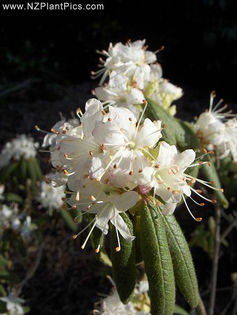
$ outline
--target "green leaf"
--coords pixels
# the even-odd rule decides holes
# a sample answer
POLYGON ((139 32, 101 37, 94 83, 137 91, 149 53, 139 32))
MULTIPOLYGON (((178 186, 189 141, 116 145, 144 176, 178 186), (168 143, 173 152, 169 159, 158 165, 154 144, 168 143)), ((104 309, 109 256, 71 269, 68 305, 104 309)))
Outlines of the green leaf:
POLYGON ((151 301, 151 315, 172 315, 174 310, 175 302, 175 284, 173 267, 170 253, 167 240, 164 222, 161 215, 160 210, 150 205, 145 205, 141 212, 141 245, 142 253, 145 265, 145 270, 147 274, 149 285, 149 289, 151 301))
POLYGON ((4 287, 0 284, 0 298, 2 296, 6 296, 7 293, 6 292, 4 287))
POLYGON ((42 178, 42 173, 39 163, 38 159, 34 158, 31 159, 31 160, 34 166, 35 171, 37 179, 37 180, 41 180, 42 178))
POLYGON ((20 163, 20 171, 21 177, 23 181, 26 179, 27 173, 27 161, 26 163, 25 159, 22 159, 20 163))
POLYGON ((164 125, 165 123, 166 127, 165 127, 162 132, 164 142, 165 141, 172 145, 177 143, 176 138, 176 133, 181 133, 182 129, 176 121, 173 116, 172 116, 164 109, 155 102, 149 99, 146 100, 148 100, 148 104, 147 109, 145 115, 152 120, 161 120, 164 125))
POLYGON ((0 272, 0 279, 5 280, 12 282, 17 282, 18 280, 18 278, 13 274, 12 273, 3 271, 4 272, 0 272))
POLYGON ((33 185, 35 184, 37 180, 37 176, 34 163, 33 160, 34 159, 29 159, 27 162, 27 171, 28 175, 31 180, 33 185))
POLYGON ((6 258, 2 255, 0 255, 0 268, 4 266, 7 266, 8 262, 6 258))
POLYGON ((74 232, 76 232, 78 228, 77 224, 74 221, 70 213, 63 209, 60 209, 60 212, 63 219, 67 226, 74 232))
POLYGON ((175 315, 189 315, 189 313, 181 307, 177 305, 175 305, 174 314, 175 315))
POLYGON ((22 203, 23 201, 22 197, 17 194, 13 193, 6 193, 5 196, 6 201, 11 202, 22 203))
POLYGON ((13 162, 1 169, 0 174, 0 178, 3 182, 4 181, 9 178, 9 177, 16 169, 19 165, 19 162, 13 162))
MULTIPOLYGON (((128 241, 121 237, 120 240, 121 246, 121 250, 118 252, 115 250, 118 245, 117 240, 115 228, 116 227, 112 226, 111 233, 111 244, 110 242, 111 250, 111 256, 113 276, 114 282, 115 280, 117 290, 121 300, 124 303, 128 303, 132 296, 136 283, 136 275, 135 254, 135 245, 134 241, 128 241)), ((121 216, 128 227, 133 236, 133 225, 126 213, 122 213, 121 216)))
POLYGON ((176 220, 174 215, 166 215, 161 214, 161 216, 165 225, 169 247, 173 263, 174 269, 175 279, 179 288, 185 299, 189 303, 192 308, 196 307, 198 305, 199 297, 198 285, 195 270, 193 263, 192 257, 187 242, 177 221, 176 220))

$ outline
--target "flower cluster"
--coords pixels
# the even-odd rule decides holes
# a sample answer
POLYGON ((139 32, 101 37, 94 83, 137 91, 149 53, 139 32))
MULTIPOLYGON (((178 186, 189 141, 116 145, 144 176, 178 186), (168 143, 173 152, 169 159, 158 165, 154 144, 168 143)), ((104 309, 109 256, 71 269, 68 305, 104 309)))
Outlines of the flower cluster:
POLYGON ((104 51, 98 52, 106 59, 100 58, 100 60, 102 69, 92 73, 93 77, 95 78, 103 74, 101 81, 102 84, 108 75, 109 77, 108 83, 95 89, 94 93, 104 104, 129 108, 135 115, 138 118, 145 100, 148 97, 167 110, 173 115, 176 113, 176 109, 175 104, 171 106, 172 102, 178 99, 182 96, 182 89, 172 84, 167 80, 162 77, 162 68, 157 62, 156 54, 159 50, 154 53, 146 49, 149 47, 145 45, 145 40, 139 40, 134 42, 128 41, 126 44, 118 43, 114 45, 110 44, 108 51, 102 50, 104 51))
MULTIPOLYGON (((192 187, 195 181, 212 188, 208 182, 194 178, 187 171, 199 165, 195 151, 191 149, 179 152, 175 145, 171 145, 161 139, 164 126, 160 120, 152 121, 145 117, 148 104, 145 93, 152 79, 157 80, 157 92, 166 91, 168 96, 175 87, 166 82, 167 86, 162 88, 161 69, 159 65, 154 63, 157 56, 144 47, 145 40, 123 45, 119 43, 114 46, 110 45, 108 52, 101 53, 108 58, 104 61, 104 68, 96 74, 103 74, 102 83, 109 74, 109 85, 95 89, 95 94, 105 102, 93 98, 87 101, 84 114, 79 108, 77 112, 78 119, 67 122, 64 118, 54 125, 50 133, 46 133, 43 143, 44 148, 48 146, 51 157, 51 162, 56 172, 50 175, 51 180, 54 187, 67 185, 67 203, 68 209, 74 209, 85 214, 94 214, 94 218, 84 229, 74 236, 75 238, 91 225, 90 231, 82 247, 83 249, 95 227, 101 230, 101 239, 96 250, 98 252, 101 246, 102 236, 108 233, 109 223, 115 226, 118 243, 116 250, 120 251, 120 235, 131 242, 134 238, 120 214, 132 208, 141 200, 154 203, 167 215, 172 214, 179 202, 183 201, 191 215, 197 221, 201 221, 201 218, 195 218, 189 208, 186 198, 190 198, 195 203, 203 207, 204 203, 199 203, 191 197, 192 192, 207 201, 216 202, 201 195, 199 190, 192 187), (135 110, 138 103, 142 104, 142 112, 135 110)), ((42 200, 47 194, 43 193, 42 200)), ((40 130, 37 125, 36 130, 40 130)))
POLYGON ((16 160, 20 160, 22 158, 28 159, 36 156, 37 150, 37 149, 39 145, 38 143, 34 142, 33 138, 24 134, 22 134, 17 137, 9 142, 6 143, 1 153, 0 158, 0 168, 1 168, 7 165, 11 160, 12 159, 16 160))
MULTIPOLYGON (((195 179, 184 172, 189 168, 198 165, 195 161, 195 151, 190 149, 180 153, 175 146, 160 140, 162 136, 162 121, 152 121, 147 118, 143 119, 145 108, 138 120, 134 114, 127 107, 116 107, 110 106, 105 110, 101 102, 95 99, 91 99, 86 103, 84 115, 79 108, 77 112, 81 123, 74 126, 68 123, 57 123, 45 137, 43 145, 50 144, 51 162, 57 172, 51 175, 51 179, 55 186, 67 185, 70 196, 67 200, 70 209, 76 209, 84 213, 94 214, 95 218, 89 223, 92 227, 82 247, 84 248, 90 235, 95 227, 99 228, 103 234, 108 234, 109 221, 116 227, 118 242, 117 250, 120 250, 119 232, 127 241, 134 239, 120 214, 135 206, 139 199, 147 198, 159 205, 165 214, 171 214, 182 199, 189 209, 185 197, 191 197, 192 191, 200 195, 192 186, 195 179)), ((74 236, 77 237, 84 229, 74 236)), ((199 217, 194 220, 200 221, 199 217)), ((97 250, 101 249, 99 244, 97 250)))
POLYGON ((212 92, 210 96, 210 105, 209 110, 201 114, 198 118, 195 124, 195 128, 198 136, 200 140, 207 148, 211 150, 215 150, 218 159, 222 159, 231 154, 234 162, 237 162, 237 122, 236 115, 234 115, 230 112, 232 111, 224 112, 228 105, 220 106, 224 100, 220 100, 214 107, 215 92, 212 92))

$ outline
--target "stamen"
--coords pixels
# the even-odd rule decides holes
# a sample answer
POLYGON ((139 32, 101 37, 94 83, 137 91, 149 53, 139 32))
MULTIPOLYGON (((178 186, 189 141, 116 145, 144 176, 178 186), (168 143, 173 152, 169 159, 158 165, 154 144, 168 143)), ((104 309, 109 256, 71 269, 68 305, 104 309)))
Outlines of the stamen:
POLYGON ((93 231, 95 227, 97 222, 96 223, 96 219, 91 229, 86 238, 86 239, 81 247, 81 249, 84 249, 90 236, 93 231))
POLYGON ((194 216, 191 211, 187 203, 183 194, 182 193, 182 197, 186 207, 191 216, 194 220, 198 222, 202 221, 202 218, 198 218, 194 217, 194 216))

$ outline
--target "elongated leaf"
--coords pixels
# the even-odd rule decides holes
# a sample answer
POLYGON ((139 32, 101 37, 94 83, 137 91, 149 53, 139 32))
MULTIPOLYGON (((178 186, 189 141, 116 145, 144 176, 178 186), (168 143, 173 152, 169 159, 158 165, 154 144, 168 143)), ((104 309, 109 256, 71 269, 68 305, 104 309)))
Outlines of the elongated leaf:
POLYGON ((189 313, 179 306, 177 305, 175 305, 174 314, 175 315, 189 315, 189 313))
POLYGON ((0 279, 1 279, 13 282, 17 282, 18 280, 18 278, 13 274, 12 273, 3 271, 4 272, 0 272, 0 279))
POLYGON ((38 180, 40 180, 42 177, 42 173, 39 163, 38 159, 34 158, 32 158, 32 162, 34 166, 37 179, 38 180))
POLYGON ((29 159, 27 163, 27 171, 28 175, 31 180, 33 184, 35 184, 37 179, 37 176, 34 164, 35 163, 31 160, 33 159, 29 159))
POLYGON ((191 254, 188 245, 180 227, 173 214, 165 216, 166 215, 161 214, 163 220, 166 228, 167 237, 172 259, 174 268, 175 279, 180 290, 186 300, 194 309, 198 304, 199 298, 198 285, 194 266, 191 254))
POLYGON ((176 121, 173 116, 172 116, 165 110, 155 102, 149 99, 148 100, 148 104, 146 112, 146 116, 151 119, 154 120, 161 120, 164 125, 165 123, 166 127, 167 128, 164 128, 162 132, 163 136, 163 140, 167 142, 172 145, 177 143, 176 138, 176 134, 182 132, 182 129, 176 121))
MULTIPOLYGON (((127 303, 131 298, 133 294, 136 283, 136 275, 135 254, 135 241, 130 242, 121 237, 120 239, 121 245, 121 250, 118 252, 114 249, 118 246, 117 241, 116 232, 114 227, 112 227, 111 236, 111 257, 113 274, 113 278, 116 284, 117 290, 121 300, 123 303, 127 303)), ((132 235, 133 233, 133 225, 128 216, 124 213, 120 214, 127 225, 132 235)))
POLYGON ((27 163, 23 158, 20 163, 20 171, 22 180, 25 180, 27 175, 27 163))
POLYGON ((0 284, 0 297, 4 296, 8 295, 7 294, 3 286, 0 284))
POLYGON ((16 169, 19 165, 19 162, 12 162, 12 163, 8 165, 3 168, 2 169, 0 172, 0 178, 3 182, 4 181, 9 178, 9 177, 16 169))
POLYGON ((10 202, 14 202, 21 203, 23 202, 23 198, 17 194, 13 193, 6 193, 5 196, 6 201, 10 202))
POLYGON ((142 253, 145 265, 145 269, 148 278, 151 303, 151 315, 169 315, 173 314, 175 303, 175 287, 174 274, 172 262, 167 240, 164 222, 161 215, 160 211, 154 207, 145 205, 141 212, 141 245, 142 253))
POLYGON ((63 209, 60 209, 60 212, 64 221, 69 228, 74 232, 76 232, 78 227, 76 223, 74 222, 72 217, 70 213, 63 209))

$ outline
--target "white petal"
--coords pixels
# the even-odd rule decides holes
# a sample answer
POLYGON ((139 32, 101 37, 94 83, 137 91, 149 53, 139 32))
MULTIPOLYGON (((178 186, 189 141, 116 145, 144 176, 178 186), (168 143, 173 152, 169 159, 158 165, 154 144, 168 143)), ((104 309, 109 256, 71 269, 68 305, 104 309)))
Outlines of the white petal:
POLYGON ((152 122, 150 119, 146 118, 141 129, 139 131, 137 137, 137 144, 142 147, 148 146, 149 147, 154 147, 155 145, 159 140, 162 136, 161 131, 161 121, 158 121, 152 122))
POLYGON ((177 154, 174 160, 174 164, 179 166, 180 170, 184 171, 188 166, 192 164, 195 159, 195 157, 196 155, 194 150, 190 149, 186 150, 181 153, 177 154))
POLYGON ((114 205, 118 211, 125 211, 131 208, 137 203, 139 199, 139 195, 134 191, 130 191, 122 194, 114 194, 112 197, 112 201, 114 205))
POLYGON ((111 223, 116 227, 124 239, 129 240, 127 241, 132 241, 136 238, 135 237, 131 235, 130 231, 127 225, 119 214, 117 215, 116 215, 111 219, 111 223))

